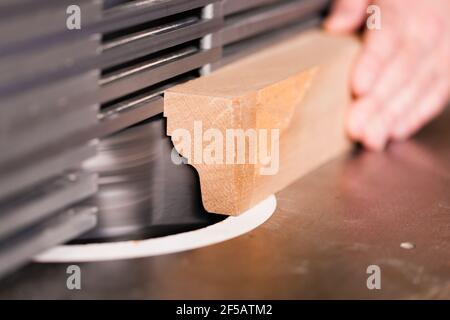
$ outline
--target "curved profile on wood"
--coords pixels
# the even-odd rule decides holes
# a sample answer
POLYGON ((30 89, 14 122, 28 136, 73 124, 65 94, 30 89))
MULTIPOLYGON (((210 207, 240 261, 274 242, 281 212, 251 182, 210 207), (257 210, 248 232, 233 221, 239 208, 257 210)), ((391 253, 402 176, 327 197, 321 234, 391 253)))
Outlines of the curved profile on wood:
MULTIPOLYGON (((350 97, 348 82, 352 63, 360 45, 356 38, 348 36, 333 36, 320 31, 312 31, 289 39, 277 45, 268 48, 206 76, 169 89, 165 93, 164 114, 167 119, 167 133, 172 139, 175 149, 199 172, 203 204, 207 211, 229 215, 238 215, 320 165, 348 149, 351 145, 344 132, 344 118, 350 97)), ((181 161, 174 151, 172 161, 181 161)))

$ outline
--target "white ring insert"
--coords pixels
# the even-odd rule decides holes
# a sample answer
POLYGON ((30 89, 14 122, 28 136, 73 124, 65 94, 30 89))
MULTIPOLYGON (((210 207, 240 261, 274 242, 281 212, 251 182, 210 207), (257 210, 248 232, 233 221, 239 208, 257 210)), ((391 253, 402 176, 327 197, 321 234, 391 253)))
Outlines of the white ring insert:
POLYGON ((266 199, 237 217, 231 216, 220 222, 207 227, 192 231, 161 237, 142 240, 125 241, 104 243, 97 243, 77 245, 61 245, 48 250, 36 256, 33 261, 40 262, 64 263, 71 262, 87 262, 138 258, 179 252, 198 248, 218 243, 237 237, 254 229, 269 219, 275 210, 276 206, 276 199, 273 194, 266 199))

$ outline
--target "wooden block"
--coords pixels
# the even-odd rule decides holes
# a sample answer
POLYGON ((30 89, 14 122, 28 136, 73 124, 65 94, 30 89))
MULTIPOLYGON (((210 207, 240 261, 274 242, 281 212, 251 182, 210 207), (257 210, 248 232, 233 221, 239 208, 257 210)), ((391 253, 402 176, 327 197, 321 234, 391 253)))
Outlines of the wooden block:
POLYGON ((164 114, 167 119, 167 134, 171 136, 176 149, 199 173, 203 203, 207 211, 229 215, 238 215, 267 197, 285 187, 300 177, 346 150, 351 146, 344 132, 344 117, 350 98, 349 75, 354 57, 358 51, 359 43, 357 39, 349 36, 332 36, 320 31, 312 31, 289 39, 275 46, 268 48, 206 76, 169 89, 165 93, 164 114))

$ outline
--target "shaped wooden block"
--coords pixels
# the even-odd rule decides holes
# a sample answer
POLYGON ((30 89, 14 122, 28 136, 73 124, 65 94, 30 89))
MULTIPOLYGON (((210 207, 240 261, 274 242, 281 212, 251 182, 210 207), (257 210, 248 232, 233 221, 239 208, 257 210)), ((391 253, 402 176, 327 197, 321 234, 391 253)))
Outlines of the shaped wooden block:
POLYGON ((320 31, 312 31, 292 38, 221 69, 211 74, 172 88, 165 92, 164 114, 167 119, 167 134, 171 136, 176 149, 199 173, 203 203, 207 211, 236 216, 291 183, 303 175, 348 149, 351 145, 344 132, 344 117, 350 98, 349 75, 354 57, 359 47, 358 39, 348 36, 332 36, 320 31))

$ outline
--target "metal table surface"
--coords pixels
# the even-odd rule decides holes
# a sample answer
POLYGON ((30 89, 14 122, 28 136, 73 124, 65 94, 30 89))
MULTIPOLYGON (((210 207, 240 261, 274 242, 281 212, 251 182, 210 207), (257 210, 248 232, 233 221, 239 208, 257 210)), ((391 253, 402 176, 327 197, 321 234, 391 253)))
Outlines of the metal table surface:
POLYGON ((240 237, 218 244, 186 252, 140 259, 80 264, 82 272, 82 289, 71 291, 66 288, 66 264, 31 264, 0 282, 0 298, 97 298, 154 299, 158 298, 203 299, 279 299, 318 298, 322 299, 361 298, 450 298, 450 109, 445 114, 425 128, 412 140, 391 145, 384 154, 358 151, 330 162, 306 176, 277 194, 277 208, 273 216, 260 227, 240 237), (369 265, 378 265, 381 270, 381 290, 369 290, 366 285, 367 275, 366 270, 369 265), (401 243, 408 243, 414 248, 406 249, 401 243))

